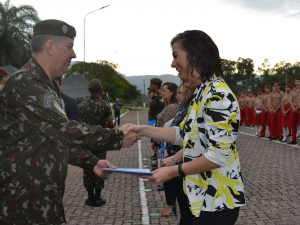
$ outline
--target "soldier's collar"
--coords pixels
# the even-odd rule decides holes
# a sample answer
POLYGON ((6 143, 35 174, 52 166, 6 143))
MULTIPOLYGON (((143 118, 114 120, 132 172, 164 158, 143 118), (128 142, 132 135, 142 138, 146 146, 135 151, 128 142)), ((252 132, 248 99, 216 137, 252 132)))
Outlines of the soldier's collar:
POLYGON ((100 97, 98 96, 90 96, 90 99, 100 99, 100 97))

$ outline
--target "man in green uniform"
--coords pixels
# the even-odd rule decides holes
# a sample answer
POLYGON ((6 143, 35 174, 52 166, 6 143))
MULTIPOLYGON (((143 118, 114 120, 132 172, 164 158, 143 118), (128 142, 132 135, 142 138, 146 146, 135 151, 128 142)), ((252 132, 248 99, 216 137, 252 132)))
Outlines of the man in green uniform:
MULTIPOLYGON (((108 128, 114 128, 112 112, 110 107, 106 101, 99 99, 103 94, 101 85, 100 80, 94 79, 89 82, 88 88, 91 95, 89 99, 82 102, 78 105, 79 113, 83 122, 87 123, 89 125, 100 125, 105 128, 107 122, 108 128)), ((104 187, 104 179, 100 177, 96 176, 92 169, 84 169, 83 177, 84 181, 84 186, 88 193, 88 198, 85 202, 86 205, 91 206, 98 207, 106 203, 105 199, 101 197, 101 191, 104 187)), ((100 159, 106 159, 106 151, 93 151, 92 153, 100 159)))
POLYGON ((149 107, 148 119, 149 121, 156 120, 157 118, 158 112, 159 114, 159 109, 161 105, 161 96, 160 98, 159 90, 161 86, 162 80, 158 78, 152 78, 150 81, 150 87, 149 85, 150 92, 153 92, 154 94, 154 95, 151 99, 151 101, 149 107))
POLYGON ((92 169, 98 175, 104 177, 108 174, 102 170, 106 167, 115 168, 108 161, 99 159, 88 150, 100 150, 119 149, 123 146, 129 147, 139 137, 134 133, 128 136, 123 133, 128 126, 124 126, 117 130, 111 129, 105 129, 100 126, 92 126, 67 119, 62 102, 59 87, 53 79, 68 72, 71 60, 76 57, 73 47, 73 41, 76 34, 75 28, 62 21, 54 20, 46 20, 37 22, 33 29, 33 36, 31 40, 32 58, 17 72, 9 77, 3 87, 0 97, 0 165, 1 170, 0 177, 0 224, 61 224, 66 222, 62 203, 66 177, 67 173, 68 163, 84 168, 92 169))
MULTIPOLYGON (((162 83, 162 80, 158 78, 152 78, 150 81, 149 91, 154 93, 153 97, 152 97, 149 105, 148 120, 148 125, 150 125, 152 126, 155 122, 156 124, 157 116, 159 114, 161 103, 161 99, 159 91, 162 83)), ((156 146, 154 142, 153 143, 151 138, 152 145, 151 143, 151 148, 153 149, 155 153, 154 154, 151 158, 155 160, 156 158, 157 160, 156 146)))

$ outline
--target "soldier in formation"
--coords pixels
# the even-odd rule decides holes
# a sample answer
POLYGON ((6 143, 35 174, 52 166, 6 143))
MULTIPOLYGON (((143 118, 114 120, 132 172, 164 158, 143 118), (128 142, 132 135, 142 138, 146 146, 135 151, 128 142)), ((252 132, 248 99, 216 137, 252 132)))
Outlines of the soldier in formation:
MULTIPOLYGON (((112 112, 110 107, 107 102, 106 102, 99 97, 103 95, 103 90, 101 86, 100 80, 94 79, 89 82, 88 89, 90 93, 90 98, 80 103, 78 106, 79 111, 82 121, 89 125, 100 125, 105 128, 107 123, 108 128, 114 128, 112 112)), ((83 174, 84 186, 88 193, 88 197, 85 202, 85 206, 86 205, 94 207, 99 207, 106 203, 106 199, 102 198, 101 195, 102 190, 104 187, 104 179, 96 175, 91 168, 85 168, 83 174)), ((92 151, 93 154, 100 159, 106 160, 106 151, 92 151)))
POLYGON ((296 138, 299 137, 299 120, 300 98, 300 79, 298 76, 295 80, 295 87, 288 82, 285 87, 286 92, 280 91, 281 82, 276 81, 273 85, 273 91, 271 92, 271 85, 265 85, 265 93, 258 92, 258 97, 253 97, 253 93, 249 91, 249 97, 245 97, 245 92, 242 92, 239 97, 237 93, 239 105, 241 112, 241 126, 243 120, 248 125, 255 125, 255 135, 259 137, 265 137, 266 127, 268 125, 270 136, 267 138, 271 141, 274 140, 278 140, 282 142, 287 142, 287 137, 291 135, 291 139, 287 144, 296 144, 296 138), (258 133, 258 126, 263 126, 259 135, 258 133), (290 135, 288 135, 288 131, 290 131, 290 135), (252 106, 254 111, 252 113, 252 106), (252 105, 253 100, 253 107, 252 105))

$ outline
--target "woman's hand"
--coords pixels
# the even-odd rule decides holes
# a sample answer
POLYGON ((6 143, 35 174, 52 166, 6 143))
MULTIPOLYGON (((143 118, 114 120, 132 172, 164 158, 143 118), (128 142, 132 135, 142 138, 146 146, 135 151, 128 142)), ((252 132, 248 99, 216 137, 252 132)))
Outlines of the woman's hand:
POLYGON ((172 157, 168 157, 168 158, 163 159, 161 165, 163 167, 168 167, 176 165, 173 163, 172 157))
POLYGON ((140 176, 140 178, 147 179, 148 179, 157 183, 162 183, 167 181, 171 179, 177 175, 173 173, 174 168, 170 167, 163 167, 154 171, 152 176, 140 176))

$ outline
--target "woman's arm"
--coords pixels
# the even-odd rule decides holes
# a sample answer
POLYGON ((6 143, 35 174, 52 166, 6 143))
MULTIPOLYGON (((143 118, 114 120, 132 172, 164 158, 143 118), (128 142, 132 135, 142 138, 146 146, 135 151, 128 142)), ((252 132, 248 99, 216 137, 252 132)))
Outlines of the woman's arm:
POLYGON ((126 135, 129 131, 132 131, 139 134, 139 135, 148 137, 158 140, 170 143, 174 143, 176 140, 176 129, 173 127, 168 128, 156 127, 146 125, 142 125, 136 126, 138 125, 134 125, 127 128, 127 130, 125 132, 126 135))
MULTIPOLYGON (((182 164, 182 170, 185 175, 199 174, 208 171, 210 171, 216 168, 220 167, 220 166, 214 163, 209 160, 203 155, 202 156, 187 163, 182 164)), ((152 176, 141 176, 141 178, 148 179, 157 183, 162 183, 171 179, 179 176, 178 168, 178 164, 177 166, 163 167, 154 171, 152 176)))

